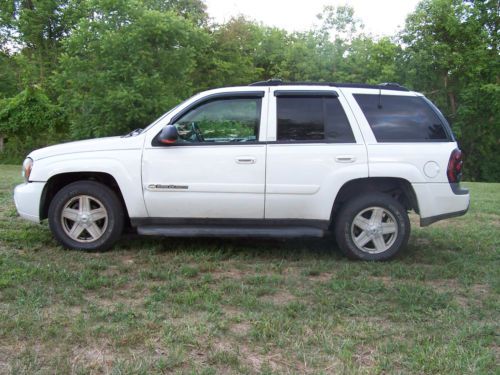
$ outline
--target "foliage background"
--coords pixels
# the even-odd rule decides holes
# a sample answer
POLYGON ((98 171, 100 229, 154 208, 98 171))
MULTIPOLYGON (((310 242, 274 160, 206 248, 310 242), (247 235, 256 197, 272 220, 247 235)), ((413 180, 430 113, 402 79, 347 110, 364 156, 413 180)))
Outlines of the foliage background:
POLYGON ((29 150, 61 141, 119 134, 148 124, 171 107, 194 93, 208 88, 243 84, 275 77, 296 81, 398 82, 413 90, 422 92, 439 106, 450 121, 466 158, 466 178, 470 180, 500 181, 500 114, 499 2, 495 0, 423 0, 407 18, 404 30, 398 35, 377 39, 363 32, 363 26, 349 6, 325 7, 319 16, 320 26, 307 32, 293 33, 267 26, 239 17, 222 24, 215 24, 208 17, 204 3, 200 0, 0 0, 0 136, 6 140, 0 161, 20 163, 29 150))

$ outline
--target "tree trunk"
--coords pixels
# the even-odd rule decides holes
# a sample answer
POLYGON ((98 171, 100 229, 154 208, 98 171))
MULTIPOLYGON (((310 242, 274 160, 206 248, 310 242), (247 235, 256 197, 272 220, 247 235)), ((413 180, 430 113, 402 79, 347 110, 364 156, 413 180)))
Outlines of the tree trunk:
POLYGON ((454 93, 451 91, 449 91, 448 94, 452 115, 455 115, 456 113, 456 102, 454 93))
POLYGON ((4 138, 1 134, 0 136, 0 152, 1 154, 4 150, 4 138))
POLYGON ((444 75, 443 80, 444 87, 446 92, 448 96, 448 100, 450 105, 451 113, 454 116, 456 113, 456 105, 455 94, 450 90, 448 90, 448 75, 447 71, 444 75))

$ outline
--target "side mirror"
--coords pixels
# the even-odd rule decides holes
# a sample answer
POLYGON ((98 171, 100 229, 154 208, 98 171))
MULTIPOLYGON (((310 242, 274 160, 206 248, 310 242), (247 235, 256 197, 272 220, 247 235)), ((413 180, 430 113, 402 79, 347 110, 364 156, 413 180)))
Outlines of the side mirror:
POLYGON ((177 142, 179 135, 177 129, 174 125, 168 125, 164 127, 159 135, 158 139, 161 143, 166 144, 172 144, 177 142))

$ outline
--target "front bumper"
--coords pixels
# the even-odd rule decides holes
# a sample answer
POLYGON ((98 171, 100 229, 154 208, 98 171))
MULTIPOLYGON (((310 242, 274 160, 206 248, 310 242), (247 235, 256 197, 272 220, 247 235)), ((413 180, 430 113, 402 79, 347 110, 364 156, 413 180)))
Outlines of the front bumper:
POLYGON ((14 200, 17 211, 22 218, 35 222, 40 222, 40 204, 42 193, 46 182, 30 182, 21 184, 15 187, 14 194, 14 200))

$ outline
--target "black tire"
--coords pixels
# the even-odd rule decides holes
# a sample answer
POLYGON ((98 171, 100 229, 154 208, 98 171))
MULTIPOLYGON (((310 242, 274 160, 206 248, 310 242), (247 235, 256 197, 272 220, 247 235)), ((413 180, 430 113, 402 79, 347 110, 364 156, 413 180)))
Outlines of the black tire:
POLYGON ((108 187, 100 183, 92 181, 77 181, 64 187, 55 195, 50 204, 48 212, 48 218, 49 226, 56 240, 64 247, 69 249, 89 251, 103 251, 109 249, 120 237, 123 231, 124 223, 124 214, 122 205, 116 194, 108 187), (80 197, 86 200, 89 208, 88 212, 97 212, 96 207, 105 209, 94 215, 107 215, 103 218, 98 220, 92 221, 92 214, 82 218, 81 215, 74 221, 62 216, 64 209, 73 210, 82 214, 81 210, 72 208, 67 205, 74 203, 78 206, 80 197), (79 236, 75 235, 76 240, 71 237, 71 230, 75 224, 81 225, 78 229, 84 227, 79 236), (94 239, 90 226, 94 225, 100 230, 94 239), (89 210, 94 207, 93 211, 89 210), (85 219, 85 223, 81 221, 85 219))
MULTIPOLYGON (((380 193, 370 193, 361 197, 350 199, 341 209, 335 220, 335 236, 339 247, 346 256, 352 259, 378 261, 387 260, 393 257, 407 245, 410 233, 410 224, 407 212, 399 202, 388 195, 380 193), (375 212, 381 213, 381 225, 371 223, 371 219, 375 212), (367 220, 368 225, 363 221, 363 225, 367 225, 365 230, 353 223, 358 216, 357 224, 362 220, 367 220), (388 231, 393 230, 396 232, 383 235, 382 228, 385 224, 388 231), (369 238, 378 240, 377 242, 370 240, 364 245, 361 244, 369 238), (359 246, 355 243, 355 238, 358 242, 359 246)), ((373 220, 377 221, 374 215, 373 220)))

